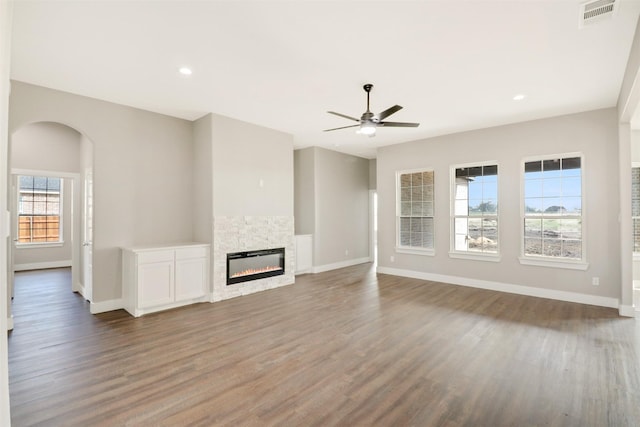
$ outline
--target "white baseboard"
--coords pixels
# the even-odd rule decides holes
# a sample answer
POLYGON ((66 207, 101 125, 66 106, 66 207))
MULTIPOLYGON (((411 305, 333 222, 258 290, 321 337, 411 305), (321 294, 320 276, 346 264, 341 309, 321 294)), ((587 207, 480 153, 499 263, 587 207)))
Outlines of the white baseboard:
POLYGON ((95 314, 122 309, 124 308, 124 303, 122 299, 115 299, 96 303, 92 302, 90 304, 90 313, 95 314))
POLYGON ((13 314, 7 318, 7 330, 9 331, 13 330, 14 326, 13 314))
POLYGON ((519 285, 453 276, 436 274, 400 269, 385 267, 378 267, 376 272, 380 273, 445 283, 464 286, 510 293, 537 297, 606 307, 613 308, 619 308, 619 300, 615 298, 606 297, 570 292, 519 285))
POLYGON ((37 263, 33 263, 15 264, 14 267, 14 271, 22 271, 35 270, 56 268, 71 267, 73 262, 70 260, 63 260, 61 261, 41 262, 37 263))
POLYGON ((343 261, 335 263, 312 267, 311 272, 315 274, 337 269, 370 262, 369 257, 361 258, 343 261))
POLYGON ((627 305, 620 305, 619 308, 619 312, 620 316, 627 317, 639 317, 640 319, 640 311, 636 311, 636 310, 633 306, 627 305))
POLYGON ((86 289, 85 287, 82 283, 78 283, 77 285, 77 289, 73 288, 74 292, 78 292, 83 298, 91 303, 91 298, 88 298, 86 293, 86 289))
POLYGON ((77 282, 72 286, 72 290, 73 292, 77 292, 80 294, 84 297, 84 287, 82 283, 78 282, 77 282))

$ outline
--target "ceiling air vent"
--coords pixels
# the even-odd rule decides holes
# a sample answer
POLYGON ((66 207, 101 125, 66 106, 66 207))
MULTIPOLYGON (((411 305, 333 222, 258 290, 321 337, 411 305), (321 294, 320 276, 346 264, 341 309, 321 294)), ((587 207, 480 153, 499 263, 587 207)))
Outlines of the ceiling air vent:
POLYGON ((579 27, 580 28, 611 18, 617 10, 617 6, 620 0, 595 0, 584 3, 580 6, 579 27))

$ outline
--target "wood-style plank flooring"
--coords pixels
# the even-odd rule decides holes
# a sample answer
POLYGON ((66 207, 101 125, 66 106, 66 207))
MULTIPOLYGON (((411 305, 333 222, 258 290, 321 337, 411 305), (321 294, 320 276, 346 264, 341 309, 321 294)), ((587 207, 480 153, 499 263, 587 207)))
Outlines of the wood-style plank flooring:
POLYGON ((91 315, 86 301, 70 291, 70 270, 64 269, 20 273, 16 277, 16 293, 13 305, 15 328, 9 339, 10 394, 13 426, 334 426, 640 426, 640 321, 619 317, 616 310, 377 274, 370 263, 321 274, 298 276, 294 285, 213 304, 204 303, 134 319, 123 311, 91 315))

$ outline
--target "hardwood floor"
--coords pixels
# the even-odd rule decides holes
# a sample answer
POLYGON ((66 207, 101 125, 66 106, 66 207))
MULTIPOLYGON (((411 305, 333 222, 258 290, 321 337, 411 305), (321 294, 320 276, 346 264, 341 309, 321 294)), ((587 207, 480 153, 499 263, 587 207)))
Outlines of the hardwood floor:
POLYGON ((121 311, 92 316, 85 300, 70 291, 70 271, 63 269, 21 273, 16 275, 16 295, 13 304, 15 327, 9 338, 10 393, 13 426, 77 426, 210 426, 215 425, 252 426, 368 426, 640 426, 640 323, 637 319, 619 318, 616 310, 376 274, 369 263, 321 274, 298 276, 294 285, 213 304, 206 303, 135 318, 121 311))

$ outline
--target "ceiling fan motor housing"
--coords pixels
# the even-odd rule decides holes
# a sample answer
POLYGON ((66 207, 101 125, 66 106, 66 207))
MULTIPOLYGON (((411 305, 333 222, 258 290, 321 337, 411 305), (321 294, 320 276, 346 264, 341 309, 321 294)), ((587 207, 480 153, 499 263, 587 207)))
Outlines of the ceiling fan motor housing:
POLYGON ((348 128, 360 127, 360 132, 372 137, 375 132, 375 128, 379 126, 394 127, 416 127, 420 125, 417 123, 390 122, 383 120, 403 108, 399 105, 395 105, 383 111, 377 115, 370 111, 370 92, 373 88, 373 84, 366 83, 363 88, 367 94, 367 109, 362 115, 360 119, 340 113, 328 111, 328 113, 348 119, 360 123, 356 125, 344 126, 325 130, 325 132, 348 128))

